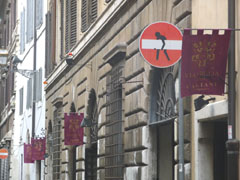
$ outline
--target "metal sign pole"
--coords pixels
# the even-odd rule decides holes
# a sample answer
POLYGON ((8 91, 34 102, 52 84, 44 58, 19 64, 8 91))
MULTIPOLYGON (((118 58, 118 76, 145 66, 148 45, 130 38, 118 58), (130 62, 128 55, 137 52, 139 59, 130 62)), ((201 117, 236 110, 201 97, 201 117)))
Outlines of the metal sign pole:
POLYGON ((178 73, 179 77, 179 109, 178 128, 179 138, 179 162, 178 175, 178 179, 180 180, 184 180, 184 148, 184 127, 183 110, 183 101, 181 95, 181 60, 179 64, 179 69, 178 73))

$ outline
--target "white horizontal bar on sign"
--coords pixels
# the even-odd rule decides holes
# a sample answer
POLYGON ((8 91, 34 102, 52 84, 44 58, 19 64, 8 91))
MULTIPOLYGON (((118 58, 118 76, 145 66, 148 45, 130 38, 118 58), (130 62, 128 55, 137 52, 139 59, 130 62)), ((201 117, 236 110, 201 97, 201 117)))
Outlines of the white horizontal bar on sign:
MULTIPOLYGON (((142 39, 142 49, 161 49, 163 44, 162 40, 154 40, 146 39, 142 39)), ((182 40, 165 40, 165 44, 164 49, 169 50, 181 50, 182 48, 182 40)))
POLYGON ((8 153, 0 153, 0 157, 2 155, 6 155, 7 157, 8 153))

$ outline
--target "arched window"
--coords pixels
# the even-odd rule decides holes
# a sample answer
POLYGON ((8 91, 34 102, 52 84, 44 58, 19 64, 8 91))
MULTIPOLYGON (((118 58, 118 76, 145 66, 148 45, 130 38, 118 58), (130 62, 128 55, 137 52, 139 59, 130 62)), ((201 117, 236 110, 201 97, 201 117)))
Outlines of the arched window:
POLYGON ((174 165, 175 167, 174 158, 174 121, 176 117, 175 106, 176 102, 175 93, 175 82, 173 72, 173 67, 169 68, 161 69, 155 69, 153 73, 152 86, 150 101, 151 105, 150 110, 150 120, 149 124, 153 135, 154 136, 154 140, 153 144, 155 144, 154 149, 155 154, 157 158, 153 160, 156 165, 155 167, 157 179, 165 179, 174 180, 174 165))

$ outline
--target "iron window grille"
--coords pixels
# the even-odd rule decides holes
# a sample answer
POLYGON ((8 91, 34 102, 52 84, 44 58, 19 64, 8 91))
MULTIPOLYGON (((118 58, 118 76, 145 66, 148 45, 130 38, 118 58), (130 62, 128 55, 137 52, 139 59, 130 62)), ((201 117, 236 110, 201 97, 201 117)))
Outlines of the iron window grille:
POLYGON ((57 179, 56 180, 60 179, 61 167, 61 119, 60 115, 62 111, 62 107, 58 107, 54 112, 53 130, 53 179, 57 179))
POLYGON ((167 123, 173 121, 177 116, 176 117, 175 107, 176 103, 175 92, 173 69, 171 66, 170 68, 162 69, 158 71, 156 71, 154 77, 152 85, 151 107, 150 121, 150 125, 161 123, 167 123))
POLYGON ((113 67, 107 79, 107 103, 106 122, 107 120, 106 129, 106 141, 105 148, 106 152, 105 161, 105 178, 112 180, 118 180, 123 179, 123 170, 124 164, 123 159, 124 155, 123 146, 123 124, 122 115, 123 111, 122 104, 123 99, 122 96, 122 85, 120 79, 122 75, 123 66, 119 64, 113 67))

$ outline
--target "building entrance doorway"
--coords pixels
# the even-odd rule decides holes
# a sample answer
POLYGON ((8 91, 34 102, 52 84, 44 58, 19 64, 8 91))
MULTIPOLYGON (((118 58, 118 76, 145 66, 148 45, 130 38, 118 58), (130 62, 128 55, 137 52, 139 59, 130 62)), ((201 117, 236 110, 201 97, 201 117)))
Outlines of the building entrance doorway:
POLYGON ((227 121, 225 117, 224 119, 220 119, 209 122, 200 122, 199 131, 199 140, 198 138, 199 146, 198 154, 199 158, 199 174, 198 179, 205 180, 211 179, 216 180, 227 180, 227 152, 226 148, 227 134, 227 121))

